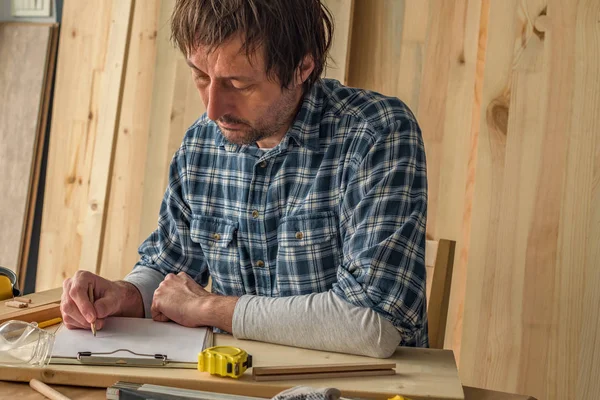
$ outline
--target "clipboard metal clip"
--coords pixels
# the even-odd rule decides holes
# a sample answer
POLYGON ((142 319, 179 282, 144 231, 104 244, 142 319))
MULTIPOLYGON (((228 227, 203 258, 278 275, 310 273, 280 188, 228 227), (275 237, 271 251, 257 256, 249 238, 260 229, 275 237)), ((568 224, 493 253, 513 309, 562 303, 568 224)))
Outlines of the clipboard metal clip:
POLYGON ((94 365, 105 365, 112 366, 116 365, 123 366, 163 366, 168 364, 168 360, 167 355, 159 354, 140 354, 127 349, 118 349, 111 352, 77 352, 77 360, 83 364, 94 365), (148 357, 146 358, 134 358, 112 357, 104 357, 119 352, 127 352, 139 357, 148 357))

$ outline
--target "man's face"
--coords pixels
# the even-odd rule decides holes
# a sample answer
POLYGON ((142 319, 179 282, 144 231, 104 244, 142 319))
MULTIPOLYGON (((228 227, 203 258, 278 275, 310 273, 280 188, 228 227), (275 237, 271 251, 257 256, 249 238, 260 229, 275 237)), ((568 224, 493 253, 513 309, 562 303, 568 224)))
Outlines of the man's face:
POLYGON ((261 48, 248 59, 245 53, 240 51, 242 42, 240 37, 236 36, 209 53, 206 47, 201 46, 188 56, 187 63, 191 68, 195 84, 206 107, 208 117, 218 125, 224 135, 230 142, 242 145, 256 143, 261 147, 274 147, 280 142, 295 117, 302 94, 302 85, 294 82, 290 89, 282 89, 278 80, 269 80, 266 75, 264 57, 261 48))

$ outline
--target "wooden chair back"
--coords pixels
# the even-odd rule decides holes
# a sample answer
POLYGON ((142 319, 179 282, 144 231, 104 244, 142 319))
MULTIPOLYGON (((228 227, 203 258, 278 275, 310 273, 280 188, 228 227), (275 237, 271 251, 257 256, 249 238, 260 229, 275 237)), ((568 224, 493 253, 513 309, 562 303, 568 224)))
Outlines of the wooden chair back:
POLYGON ((426 293, 428 317, 429 342, 431 348, 443 349, 448 311, 451 284, 456 242, 444 239, 439 240, 426 240, 426 258, 425 262, 426 268, 426 293))

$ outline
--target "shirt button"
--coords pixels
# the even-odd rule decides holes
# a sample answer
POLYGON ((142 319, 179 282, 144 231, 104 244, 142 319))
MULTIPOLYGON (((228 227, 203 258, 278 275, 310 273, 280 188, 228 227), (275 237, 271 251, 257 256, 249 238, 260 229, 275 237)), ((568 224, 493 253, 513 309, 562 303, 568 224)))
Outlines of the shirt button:
POLYGON ((218 240, 221 238, 220 234, 216 233, 213 234, 213 239, 218 240))
POLYGON ((263 161, 259 164, 261 168, 266 168, 267 164, 267 162, 265 161, 263 161))
POLYGON ((296 233, 295 235, 296 239, 302 239, 303 237, 303 232, 299 232, 301 231, 297 232, 296 233))
POLYGON ((264 261, 260 260, 259 259, 256 263, 256 266, 260 268, 264 267, 265 265, 264 261))
POLYGON ((252 213, 252 217, 256 219, 257 217, 258 219, 259 214, 258 210, 253 210, 252 213))

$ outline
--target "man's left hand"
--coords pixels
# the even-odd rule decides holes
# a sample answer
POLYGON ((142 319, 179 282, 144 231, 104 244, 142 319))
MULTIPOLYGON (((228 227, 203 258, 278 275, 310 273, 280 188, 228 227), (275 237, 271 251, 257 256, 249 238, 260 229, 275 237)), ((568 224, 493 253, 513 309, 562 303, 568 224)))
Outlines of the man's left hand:
POLYGON ((237 299, 210 293, 203 288, 184 272, 176 274, 168 274, 155 292, 151 308, 152 318, 157 321, 173 321, 181 325, 189 327, 208 326, 215 326, 231 333, 233 313, 237 299))
POLYGON ((214 296, 199 285, 188 275, 183 272, 176 274, 168 274, 158 287, 154 294, 151 310, 152 318, 157 321, 167 322, 171 320, 183 326, 191 327, 204 326, 202 319, 202 309, 209 297, 214 296))

